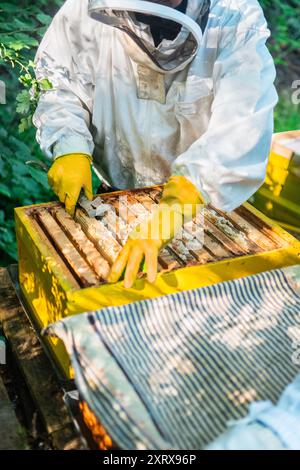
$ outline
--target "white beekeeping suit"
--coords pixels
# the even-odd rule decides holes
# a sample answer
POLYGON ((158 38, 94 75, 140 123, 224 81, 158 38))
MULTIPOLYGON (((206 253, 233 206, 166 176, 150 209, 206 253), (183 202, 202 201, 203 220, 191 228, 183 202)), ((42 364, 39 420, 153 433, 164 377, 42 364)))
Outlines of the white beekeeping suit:
POLYGON ((300 450, 300 374, 295 377, 293 382, 287 386, 276 406, 269 401, 252 403, 250 406, 250 411, 247 417, 239 421, 230 423, 229 428, 226 432, 212 443, 205 448, 208 450, 300 450))
POLYGON ((274 64, 265 44, 269 34, 263 13, 257 0, 188 0, 186 14, 165 6, 140 0, 67 0, 54 19, 39 48, 36 59, 38 79, 47 78, 53 83, 53 89, 43 93, 34 118, 38 139, 44 152, 51 158, 64 154, 77 153, 93 154, 94 164, 112 185, 122 189, 164 183, 171 174, 183 175, 197 187, 206 201, 223 210, 233 210, 251 196, 263 184, 273 128, 273 109, 278 99, 273 85, 275 74, 274 64), (165 39, 155 47, 149 25, 138 20, 136 15, 141 13, 167 19, 183 26, 174 40, 165 39))

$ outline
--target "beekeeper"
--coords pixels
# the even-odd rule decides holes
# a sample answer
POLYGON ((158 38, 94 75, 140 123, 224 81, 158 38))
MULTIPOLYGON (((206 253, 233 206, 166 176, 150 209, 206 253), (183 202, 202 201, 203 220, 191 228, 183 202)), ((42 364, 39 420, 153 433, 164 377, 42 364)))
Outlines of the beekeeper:
POLYGON ((86 196, 92 198, 91 163, 109 184, 120 189, 135 188, 166 183, 159 208, 149 220, 143 221, 130 236, 112 269, 109 280, 117 282, 126 266, 125 287, 133 286, 141 261, 145 258, 149 282, 156 278, 158 250, 176 234, 182 225, 184 207, 189 207, 189 217, 194 216, 200 204, 209 202, 221 210, 231 211, 250 197, 264 181, 273 127, 273 109, 278 99, 274 86, 275 67, 265 44, 269 34, 264 16, 257 0, 67 0, 55 17, 41 44, 36 57, 37 79, 49 79, 53 88, 42 93, 34 118, 41 149, 54 161, 48 175, 50 184, 69 213, 73 215, 80 190, 84 189, 86 196))

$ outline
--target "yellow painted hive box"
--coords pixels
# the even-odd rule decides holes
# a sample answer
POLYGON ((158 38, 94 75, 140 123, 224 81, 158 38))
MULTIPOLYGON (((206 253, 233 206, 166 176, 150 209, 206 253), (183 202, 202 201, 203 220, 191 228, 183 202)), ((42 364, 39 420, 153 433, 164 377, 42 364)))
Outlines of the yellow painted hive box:
POLYGON ((253 197, 253 205, 269 217, 276 221, 283 227, 296 232, 300 232, 300 134, 300 130, 274 134, 265 183, 253 197))
MULTIPOLYGON (((129 191, 124 191, 97 196, 92 203, 96 217, 89 218, 82 208, 77 210, 74 219, 67 215, 62 206, 56 202, 15 209, 16 227, 19 255, 19 277, 21 290, 31 316, 39 330, 64 317, 110 306, 124 305, 132 302, 201 287, 254 274, 273 269, 298 264, 300 260, 300 242, 272 222, 247 203, 228 215, 208 206, 191 222, 185 225, 183 233, 159 253, 159 273, 154 285, 148 283, 143 272, 139 272, 139 277, 132 289, 125 289, 121 281, 113 285, 106 282, 110 267, 125 243, 128 235, 141 218, 148 217, 159 200, 163 188, 155 187, 129 191)), ((67 354, 61 342, 53 338, 44 340, 64 376, 69 379, 72 374, 67 354)))

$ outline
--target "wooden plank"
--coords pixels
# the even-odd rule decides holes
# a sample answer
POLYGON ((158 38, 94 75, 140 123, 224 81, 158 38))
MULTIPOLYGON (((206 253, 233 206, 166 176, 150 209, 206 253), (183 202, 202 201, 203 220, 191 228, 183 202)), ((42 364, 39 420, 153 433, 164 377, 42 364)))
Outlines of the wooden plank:
POLYGON ((56 265, 61 267, 62 273, 68 283, 75 289, 80 289, 80 285, 77 278, 75 277, 73 272, 69 268, 65 261, 60 255, 55 248, 48 237, 36 218, 35 213, 36 215, 36 209, 35 211, 31 211, 30 215, 31 217, 30 221, 30 225, 37 235, 39 240, 39 246, 43 246, 45 250, 44 250, 47 254, 51 253, 51 257, 55 262, 56 265))
POLYGON ((155 202, 154 201, 147 192, 143 191, 143 192, 134 193, 133 196, 136 201, 137 202, 143 205, 150 215, 157 207, 157 203, 155 202))
MULTIPOLYGON (((195 257, 190 251, 188 246, 192 243, 193 238, 189 232, 183 229, 180 234, 177 235, 168 245, 168 246, 176 255, 181 261, 185 266, 190 265, 198 264, 198 260, 195 257)), ((200 249, 200 241, 195 240, 195 241, 200 249)))
POLYGON ((200 264, 206 264, 215 261, 215 259, 204 247, 202 248, 194 248, 190 249, 191 254, 197 259, 199 265, 200 264))
POLYGON ((161 249, 159 253, 158 260, 159 264, 163 270, 170 271, 176 269, 178 269, 183 266, 183 264, 179 264, 181 263, 175 258, 173 253, 169 251, 170 250, 166 247, 162 249, 161 249))
POLYGON ((92 219, 87 216, 83 211, 77 210, 75 215, 75 219, 81 226, 86 235, 92 242, 100 252, 103 257, 107 260, 110 265, 112 265, 116 259, 122 248, 121 244, 119 244, 112 234, 102 222, 96 219, 92 219))
POLYGON ((100 282, 97 277, 85 260, 84 260, 53 217, 47 210, 41 210, 36 213, 37 218, 61 256, 63 257, 70 268, 76 276, 81 284, 85 287, 96 285, 100 282))
POLYGON ((27 449, 26 436, 25 430, 21 426, 16 416, 1 377, 0 375, 0 450, 23 450, 27 449))
POLYGON ((129 211, 135 215, 140 223, 150 217, 150 212, 144 206, 144 205, 137 201, 132 195, 128 195, 127 198, 127 202, 129 211))
POLYGON ((121 196, 117 198, 111 198, 109 202, 112 204, 116 211, 118 215, 124 222, 127 227, 128 233, 129 233, 137 226, 139 222, 135 214, 131 211, 129 209, 127 201, 127 196, 121 196))
POLYGON ((117 214, 122 218, 126 225, 132 229, 148 216, 150 215, 146 208, 131 195, 127 194, 118 198, 114 198, 110 201, 116 210, 117 214))
POLYGON ((126 225, 122 218, 117 215, 115 209, 113 212, 113 210, 109 212, 108 212, 100 219, 103 224, 110 230, 113 235, 122 246, 126 243, 130 230, 126 225))
POLYGON ((122 246, 126 243, 129 233, 129 229, 122 218, 118 216, 117 212, 114 206, 111 204, 109 198, 107 201, 99 196, 94 200, 93 204, 99 214, 100 215, 96 217, 103 223, 122 246))
POLYGON ((191 246, 190 250, 194 257, 203 264, 214 261, 223 259, 228 258, 232 256, 231 252, 228 252, 218 240, 212 235, 210 230, 204 229, 203 224, 203 218, 200 212, 193 220, 185 225, 185 232, 187 232, 194 235, 196 243, 198 239, 198 246, 191 246))
POLYGON ((232 258, 232 254, 225 249, 213 235, 212 231, 206 230, 205 229, 204 238, 204 245, 205 249, 209 251, 215 258, 216 260, 220 260, 230 258, 232 258))
MULTIPOLYGON (((233 218, 229 218, 228 215, 218 210, 213 207, 209 207, 205 209, 205 223, 209 226, 210 224, 210 230, 215 236, 215 230, 221 232, 238 247, 242 250, 244 254, 252 253, 256 253, 261 251, 260 246, 253 242, 243 230, 237 225, 233 222, 233 218)), ((225 245, 231 250, 228 244, 225 245)), ((235 217, 236 212, 232 213, 235 217)))
POLYGON ((148 192, 149 196, 153 199, 154 202, 159 203, 162 196, 163 191, 158 189, 153 189, 148 192))
POLYGON ((36 406, 42 421, 55 449, 61 450, 70 449, 82 449, 83 445, 74 425, 68 410, 63 400, 63 393, 57 381, 50 363, 43 350, 39 341, 26 316, 19 302, 11 282, 7 269, 0 268, 0 320, 5 335, 10 344, 12 353, 17 363, 36 406))
POLYGON ((206 236, 203 228, 198 222, 197 226, 195 219, 184 225, 184 238, 186 245, 190 252, 196 259, 198 263, 196 264, 205 264, 211 262, 215 260, 214 256, 206 249, 204 245, 205 237, 206 236))
POLYGON ((185 244, 182 239, 176 238, 172 240, 172 241, 168 246, 176 255, 180 260, 183 264, 185 266, 191 266, 199 263, 198 262, 198 261, 194 255, 186 248, 185 244))
POLYGON ((54 431, 51 435, 51 440, 53 445, 55 449, 60 450, 88 450, 82 442, 80 437, 74 433, 74 424, 70 422, 70 424, 57 431, 54 431))
POLYGON ((274 249, 274 245, 272 241, 268 238, 263 235, 258 228, 257 228, 247 220, 240 215, 237 210, 233 212, 224 215, 221 211, 215 210, 215 212, 226 218, 237 231, 245 235, 250 246, 252 243, 252 248, 251 252, 253 253, 265 251, 269 251, 274 249))
POLYGON ((264 220, 258 218, 244 206, 240 206, 236 211, 244 220, 247 219, 248 223, 254 227, 257 227, 261 236, 264 240, 268 240, 272 243, 273 249, 284 247, 288 246, 288 243, 284 240, 276 233, 272 229, 264 220))
POLYGON ((65 210, 61 208, 56 208, 50 211, 51 213, 70 240, 71 240, 78 251, 89 265, 94 271, 101 281, 106 280, 110 271, 110 267, 107 261, 100 253, 95 246, 87 237, 79 224, 75 222, 71 216, 67 214, 65 210))
POLYGON ((214 235, 215 239, 219 241, 222 246, 226 249, 232 254, 236 256, 241 256, 245 254, 249 254, 250 250, 247 244, 243 243, 241 247, 236 241, 236 238, 225 233, 221 230, 215 225, 207 219, 205 221, 205 226, 208 231, 214 235))

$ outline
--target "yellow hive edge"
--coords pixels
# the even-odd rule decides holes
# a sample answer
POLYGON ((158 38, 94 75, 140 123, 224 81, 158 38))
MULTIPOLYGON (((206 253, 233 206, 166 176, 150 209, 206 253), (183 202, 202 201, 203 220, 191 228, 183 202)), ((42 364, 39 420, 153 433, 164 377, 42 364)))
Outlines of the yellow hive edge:
POLYGON ((253 197, 253 204, 264 213, 279 223, 282 227, 290 229, 296 232, 300 232, 300 219, 299 189, 300 179, 291 174, 295 155, 293 151, 285 146, 282 141, 286 140, 300 139, 300 130, 274 134, 271 153, 270 153, 265 182, 264 184, 253 197))
MULTIPOLYGON (((50 245, 46 243, 41 234, 36 231, 30 218, 26 213, 30 209, 50 204, 42 204, 15 209, 16 228, 19 253, 19 277, 21 289, 26 302, 30 307, 31 314, 38 328, 41 329, 67 316, 112 306, 126 305, 132 302, 158 297, 183 291, 202 287, 247 276, 274 269, 300 264, 300 242, 252 206, 246 202, 244 206, 251 212, 264 221, 287 243, 287 247, 269 252, 235 258, 197 266, 183 268, 167 273, 159 273, 155 284, 149 284, 146 279, 139 279, 130 290, 124 288, 121 282, 94 287, 80 289, 68 272, 61 269, 61 260, 50 245)), ((65 379, 73 378, 68 355, 61 341, 55 338, 47 338, 45 341, 61 371, 65 379)))
POLYGON ((262 187, 253 197, 253 203, 257 209, 268 215, 271 218, 278 224, 284 228, 291 231, 300 233, 300 205, 281 196, 277 197, 266 187, 262 187))

